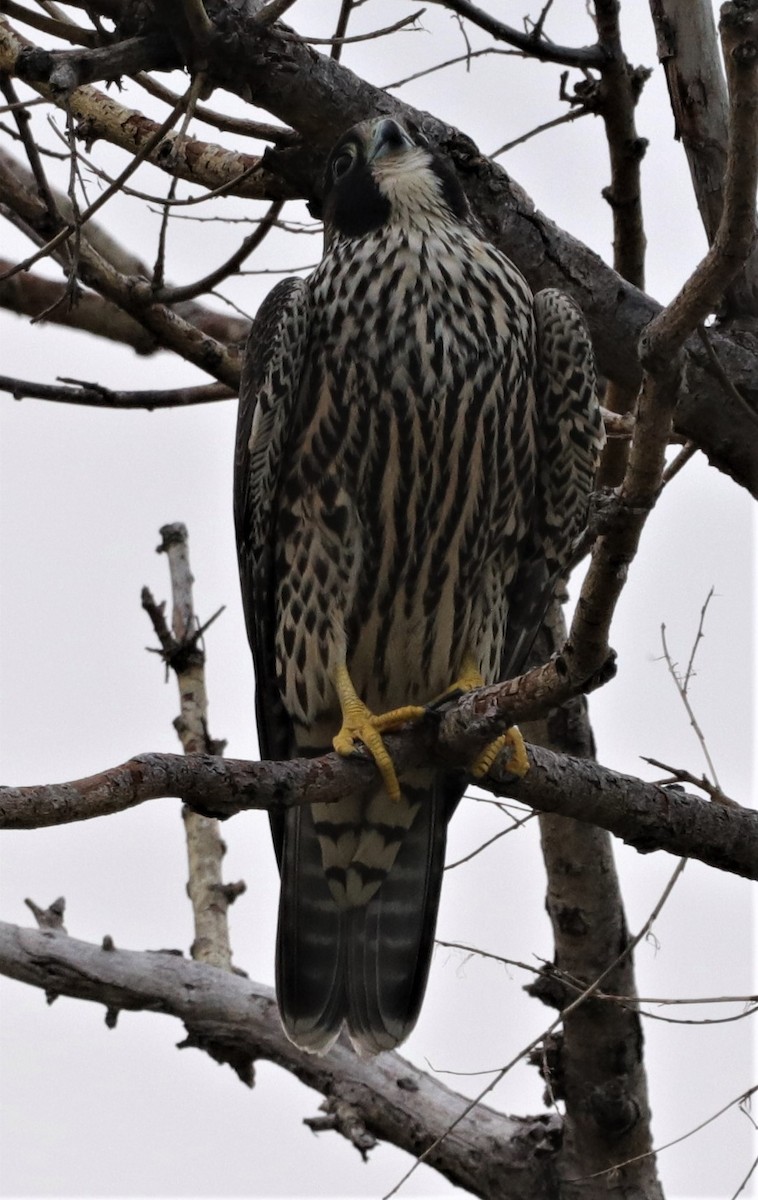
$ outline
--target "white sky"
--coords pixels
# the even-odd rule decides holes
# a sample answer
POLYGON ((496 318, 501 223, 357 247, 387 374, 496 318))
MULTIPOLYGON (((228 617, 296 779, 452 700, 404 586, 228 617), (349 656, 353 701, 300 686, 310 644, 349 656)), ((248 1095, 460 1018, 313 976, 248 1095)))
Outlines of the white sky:
MULTIPOLYGON (((79 778, 146 750, 174 750, 175 683, 165 686, 139 596, 144 583, 160 598, 168 596, 166 561, 154 555, 159 525, 179 519, 188 524, 200 619, 228 605, 207 638, 211 730, 235 757, 254 756, 253 680, 239 603, 230 502, 234 404, 154 414, 101 412, 6 398, 0 400, 2 501, 2 778, 16 784, 79 778)), ((252 1093, 200 1052, 176 1053, 181 1025, 149 1014, 122 1014, 115 1032, 105 1029, 102 1008, 64 999, 48 1009, 40 992, 0 979, 0 1196, 382 1195, 408 1167, 408 1157, 381 1146, 364 1166, 342 1138, 311 1134, 300 1120, 316 1113, 320 1098, 271 1065, 261 1063, 252 1093)), ((705 765, 661 657, 660 624, 665 623, 674 655, 686 661, 708 589, 715 585, 691 696, 726 792, 750 802, 752 551, 749 500, 697 457, 670 487, 653 515, 619 610, 612 640, 620 655, 618 679, 591 702, 600 760, 611 767, 653 778, 643 753, 700 773, 705 765)), ((166 800, 102 821, 2 837, 0 917, 27 925, 26 895, 43 906, 64 893, 71 935, 131 948, 187 947, 192 939, 178 805, 166 800)), ((741 995, 756 991, 749 884, 691 863, 637 959, 640 994, 651 997, 741 995)), ((549 1023, 552 1014, 523 996, 524 975, 438 949, 421 1021, 404 1050, 416 1063, 462 1072, 498 1067, 549 1023)), ((534 822, 445 879, 438 936, 535 963, 552 955, 534 822)), ((747 1022, 690 1026, 647 1020, 645 1030, 656 1143, 681 1136, 757 1081, 747 1022)), ((403 88, 404 98, 462 127, 487 151, 559 114, 558 69, 495 55, 403 88)), ((658 67, 639 108, 638 131, 652 142, 644 165, 649 292, 669 300, 704 250, 704 241, 658 67)), ((601 122, 585 118, 517 148, 503 163, 547 214, 608 258, 611 218, 599 191, 609 181, 601 122)), ((166 353, 142 360, 126 349, 0 313, 2 372, 47 382, 66 375, 124 388, 167 387, 200 380, 196 371, 166 353)), ((227 879, 245 878, 249 889, 230 912, 235 960, 255 978, 272 983, 277 880, 264 817, 248 813, 225 825, 227 879)), ((697 1136, 661 1154, 660 1171, 669 1196, 732 1196, 756 1153, 750 1120, 734 1109, 697 1136)), ((456 21, 431 6, 422 20, 426 31, 345 48, 343 62, 380 85, 463 51, 456 21)), ((178 283, 194 279, 228 255, 244 227, 176 222, 169 235, 169 278, 178 283)), ((643 857, 619 847, 631 931, 642 925, 676 863, 663 853, 643 857)), ((106 209, 109 228, 150 262, 154 256, 159 218, 120 198, 106 209)), ((452 825, 450 859, 455 860, 500 827, 488 805, 464 804, 452 825)), ((537 1072, 522 1065, 504 1080, 493 1100, 505 1112, 531 1113, 543 1108, 537 1072)), ((627 51, 632 61, 657 64, 647 4, 626 4, 627 51)), ((548 32, 569 45, 593 40, 583 5, 556 0, 548 32)), ((338 1, 300 0, 289 19, 304 34, 325 34, 335 25, 338 1)), ((319 239, 302 237, 271 244, 265 265, 306 264, 320 256, 319 239)), ((223 290, 250 314, 274 279, 248 276, 223 290)), ((371 4, 355 13, 355 32, 394 21, 414 6, 371 4)), ((447 1195, 452 1189, 424 1167, 403 1190, 406 1195, 447 1195)), ((675 1011, 681 1019, 732 1016, 740 1005, 675 1011)), ((146 167, 136 186, 164 194, 166 178, 146 167)), ((490 8, 517 26, 527 5, 510 1, 490 8)), ((92 153, 113 173, 124 162, 120 153, 101 145, 92 153)), ((6 230, 3 254, 25 255, 30 246, 6 230)), ((227 199, 223 215, 249 217, 255 206, 227 199)), ((441 1077, 472 1095, 482 1080, 441 1077)), ((242 112, 241 104, 217 94, 210 104, 242 112)), ((45 130, 45 112, 35 109, 35 128, 45 130)))

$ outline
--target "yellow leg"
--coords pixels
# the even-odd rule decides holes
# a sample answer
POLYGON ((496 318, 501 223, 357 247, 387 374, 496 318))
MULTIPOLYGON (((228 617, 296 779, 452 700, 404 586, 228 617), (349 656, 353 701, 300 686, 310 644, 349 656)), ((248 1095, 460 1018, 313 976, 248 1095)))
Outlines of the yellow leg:
POLYGON ((512 726, 502 735, 488 744, 469 769, 472 776, 477 779, 482 778, 489 772, 500 752, 507 746, 511 746, 511 751, 506 768, 510 773, 523 777, 529 769, 529 762, 523 738, 517 726, 512 726))
POLYGON ((472 657, 467 655, 462 663, 460 675, 456 680, 430 703, 435 707, 447 700, 473 690, 484 685, 484 681, 479 670, 472 657))
POLYGON ((379 715, 373 714, 357 695, 346 666, 342 665, 336 671, 334 681, 342 712, 342 727, 333 740, 334 749, 342 756, 349 756, 353 751, 357 741, 362 742, 371 754, 381 774, 387 793, 392 801, 400 800, 400 788, 394 766, 382 738, 382 733, 424 716, 426 710, 419 706, 405 706, 379 715))
MULTIPOLYGON (((529 769, 529 763, 523 738, 517 726, 512 726, 503 734, 487 745, 470 768, 470 772, 474 778, 483 778, 490 770, 501 751, 507 746, 512 747, 507 767, 509 772, 523 777, 529 769)), ((484 686, 484 681, 478 668, 471 656, 467 654, 463 661, 459 678, 446 691, 440 699, 484 686)))

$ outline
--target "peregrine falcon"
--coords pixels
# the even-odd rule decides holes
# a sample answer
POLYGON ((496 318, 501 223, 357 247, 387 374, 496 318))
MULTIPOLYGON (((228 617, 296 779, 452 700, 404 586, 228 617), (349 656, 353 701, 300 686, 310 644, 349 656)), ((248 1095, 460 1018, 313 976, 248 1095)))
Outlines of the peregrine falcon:
POLYGON ((241 386, 235 469, 235 515, 243 601, 256 675, 256 709, 262 755, 274 760, 367 746, 380 771, 365 792, 335 803, 299 806, 271 819, 281 879, 276 974, 278 1003, 285 1032, 302 1049, 324 1053, 345 1028, 357 1050, 369 1054, 393 1048, 406 1037, 418 1017, 432 953, 448 822, 462 794, 462 779, 433 765, 397 777, 381 736, 451 689, 504 680, 521 670, 552 593, 581 531, 603 437, 591 348, 580 313, 568 298, 553 290, 533 294, 514 264, 482 237, 451 163, 391 118, 363 121, 340 138, 328 161, 323 192, 324 256, 311 276, 280 281, 262 304, 249 337, 241 386))

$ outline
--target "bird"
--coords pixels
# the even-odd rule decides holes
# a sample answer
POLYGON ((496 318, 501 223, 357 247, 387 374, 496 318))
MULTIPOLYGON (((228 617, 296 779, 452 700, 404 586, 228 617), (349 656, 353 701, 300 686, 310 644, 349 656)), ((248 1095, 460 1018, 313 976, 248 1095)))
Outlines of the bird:
MULTIPOLYGON (((603 435, 591 343, 580 312, 568 297, 551 288, 533 294, 515 264, 484 237, 451 161, 409 124, 381 115, 348 129, 328 156, 320 204, 324 225, 324 257, 308 278, 283 278, 263 301, 250 330, 242 372, 235 458, 234 507, 243 606, 256 677, 256 715, 262 756, 273 761, 367 748, 379 770, 363 792, 335 802, 295 805, 270 817, 281 881, 275 971, 279 1012, 287 1038, 304 1051, 324 1054, 344 1031, 362 1056, 393 1049, 408 1036, 419 1015, 432 955, 449 820, 463 793, 466 777, 431 764, 397 775, 382 735, 463 690, 509 678, 523 668, 557 582, 566 571, 586 516, 603 435)), ((516 775, 528 768, 516 730, 505 736, 516 775)), ((476 775, 487 769, 501 742, 472 767, 476 775)))

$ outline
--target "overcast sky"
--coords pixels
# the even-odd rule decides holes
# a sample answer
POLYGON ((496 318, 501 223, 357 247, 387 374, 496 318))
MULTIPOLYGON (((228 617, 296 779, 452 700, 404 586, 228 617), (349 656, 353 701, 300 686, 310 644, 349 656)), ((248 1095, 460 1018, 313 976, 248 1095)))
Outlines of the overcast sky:
MULTIPOLYGON (((252 672, 241 619, 230 503, 234 404, 160 413, 111 413, 0 397, 2 512, 2 776, 9 783, 49 782, 85 776, 145 750, 175 750, 176 687, 145 647, 154 640, 139 601, 142 584, 168 597, 166 560, 154 554, 160 525, 178 519, 188 524, 199 618, 228 606, 207 637, 210 730, 234 757, 256 756, 252 672)), ((336 1134, 313 1135, 300 1121, 317 1110, 321 1098, 265 1062, 252 1093, 201 1052, 176 1052, 182 1026, 162 1016, 123 1013, 115 1032, 105 1029, 103 1008, 60 998, 50 1009, 37 991, 0 979, 0 1195, 381 1196, 409 1166, 407 1155, 381 1146, 367 1164, 336 1134)), ((590 701, 600 760, 614 768, 654 779, 641 754, 700 772, 706 767, 661 655, 661 623, 679 662, 689 656, 702 604, 714 586, 691 696, 725 791, 749 803, 754 592, 750 501, 698 455, 667 490, 651 519, 619 609, 611 641, 619 653, 619 677, 590 701)), ((43 906, 65 894, 69 933, 98 943, 106 932, 125 948, 188 947, 192 936, 178 802, 165 800, 105 820, 2 837, 0 918, 28 925, 27 895, 43 906)), ((640 995, 647 997, 743 996, 756 991, 749 883, 690 863, 637 959, 640 995)), ((500 1066, 550 1022, 549 1012, 521 994, 526 975, 438 948, 421 1020, 404 1053, 441 1071, 474 1072, 500 1066)), ((437 934, 536 965, 552 955, 535 821, 446 877, 437 934)), ((681 148, 677 145, 646 3, 625 4, 627 54, 657 69, 639 107, 638 130, 652 143, 644 165, 649 291, 661 301, 670 299, 706 248, 681 148)), ((656 1144, 680 1137, 756 1082, 746 1022, 689 1026, 649 1018, 645 1031, 656 1144)), ((412 83, 400 95, 467 131, 486 153, 560 113, 557 68, 495 55, 412 83)), ((599 194, 609 179, 602 124, 586 117, 524 144, 500 160, 545 213, 609 258, 610 212, 599 194)), ((65 375, 123 388, 166 387, 201 381, 197 371, 166 353, 142 360, 126 349, 0 313, 2 372, 45 382, 65 375)), ((254 978, 272 983, 277 883, 265 818, 246 813, 225 826, 227 879, 245 878, 249 889, 230 912, 235 961, 254 978)), ((696 1136, 662 1153, 659 1168, 669 1196, 731 1196, 756 1154, 751 1122, 735 1108, 696 1136)), ((379 85, 463 52, 462 34, 451 16, 430 6, 421 31, 345 48, 343 62, 379 85)), ((169 235, 168 275, 177 284, 202 275, 231 251, 245 227, 176 221, 169 235)), ((662 853, 644 857, 618 847, 631 931, 639 930, 677 864, 662 853)), ((150 262, 155 253, 159 217, 121 197, 104 211, 109 229, 150 262)), ((451 825, 451 862, 502 826, 491 806, 467 802, 451 825)), ((520 1065, 490 1098, 503 1112, 530 1113, 543 1109, 537 1072, 520 1065)), ((557 42, 591 42, 592 30, 577 0, 556 0, 547 30, 557 42)), ((320 257, 320 238, 300 236, 270 242, 258 265, 300 267, 320 257)), ((338 1, 301 0, 288 16, 301 33, 324 35, 335 27, 338 1)), ((247 276, 222 290, 250 315, 274 279, 247 276)), ((355 12, 355 33, 397 19, 414 6, 369 3, 355 12)), ((405 1188, 406 1195, 448 1195, 453 1189, 423 1167, 405 1188)), ((674 1010, 687 1020, 736 1014, 740 1005, 674 1010)), ((164 195, 166 176, 144 167, 136 186, 164 195)), ((517 26, 527 5, 509 1, 489 8, 517 26)), ((108 146, 96 146, 97 161, 114 174, 125 160, 108 146)), ((5 228, 3 254, 24 256, 30 247, 5 228)), ((225 200, 224 217, 258 215, 253 204, 225 200)), ((36 108, 33 127, 53 146, 44 109, 36 108)), ((474 1095, 482 1078, 440 1077, 474 1095)), ((242 113, 239 101, 217 94, 211 105, 242 113)), ((144 94, 125 92, 119 102, 145 106, 144 94)), ((307 214, 295 204, 285 215, 302 220, 307 214)), ((474 48, 487 40, 470 29, 474 48)))

